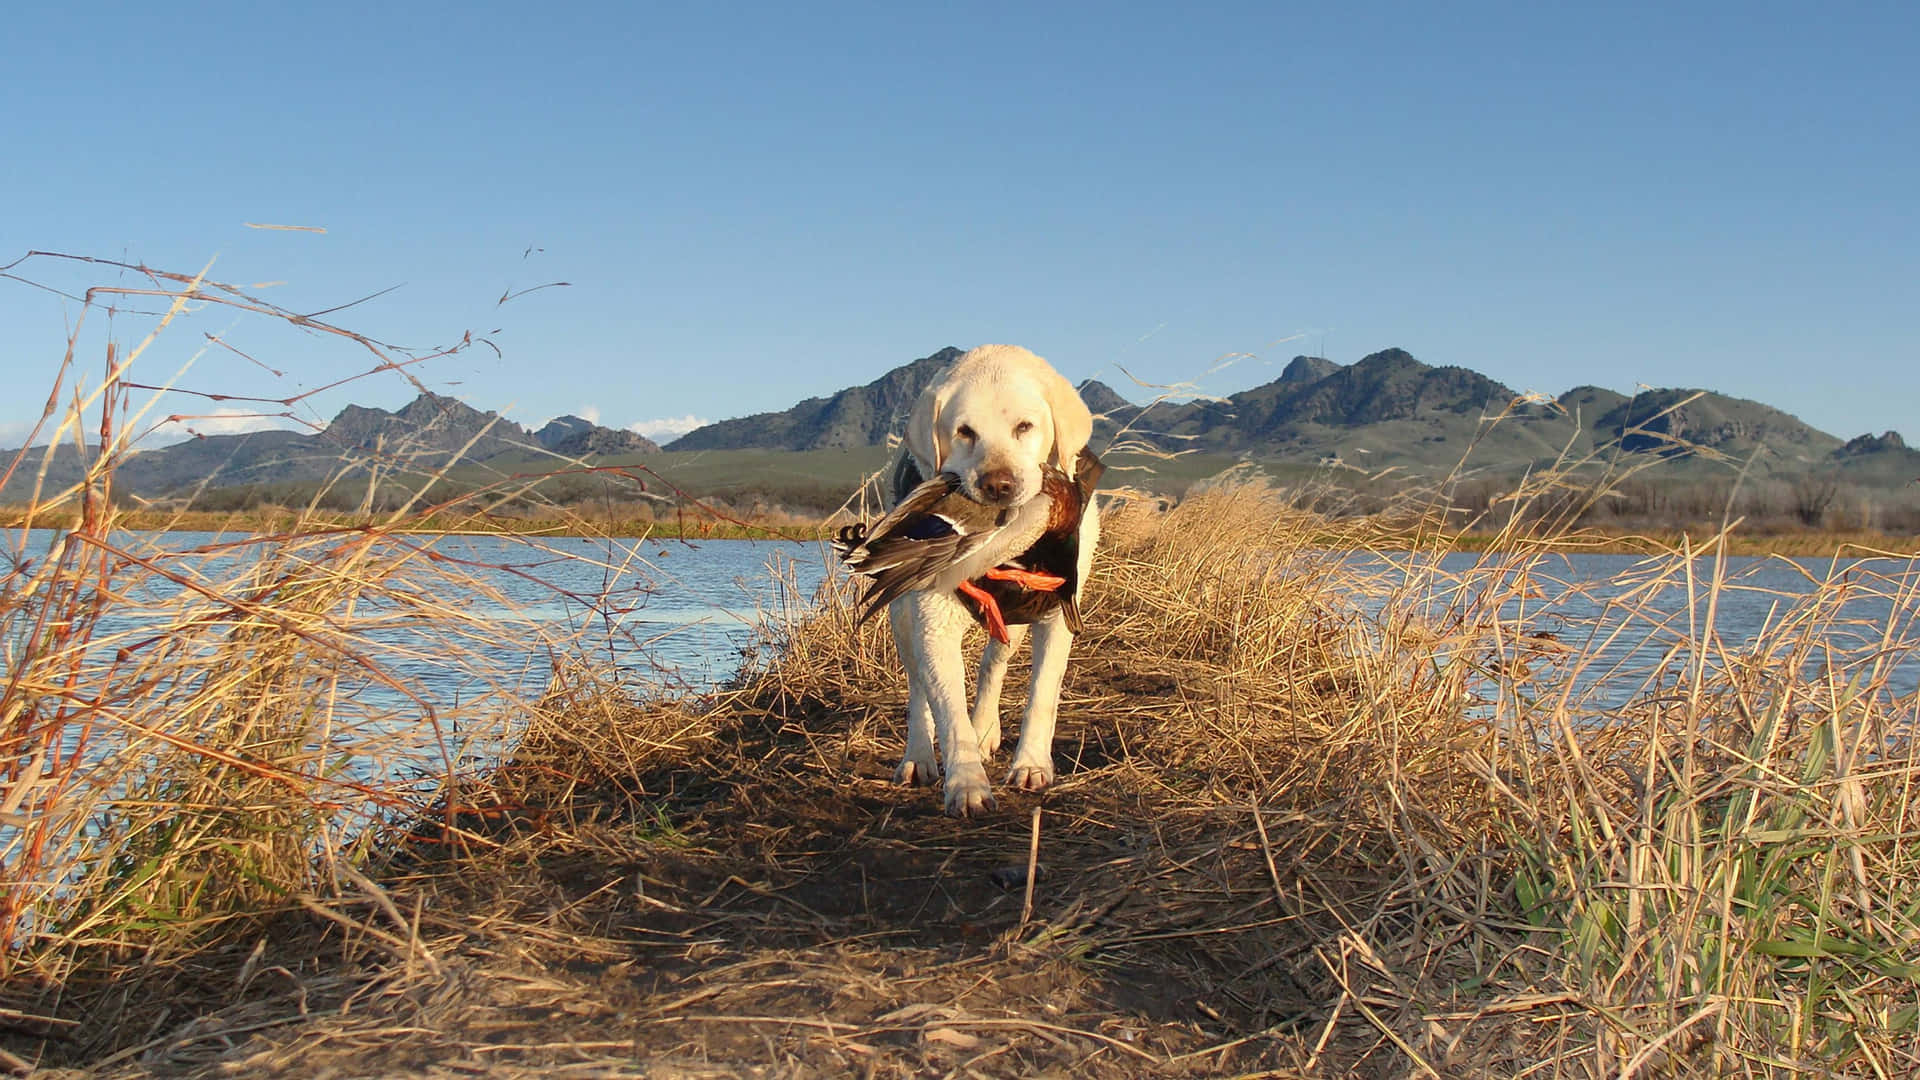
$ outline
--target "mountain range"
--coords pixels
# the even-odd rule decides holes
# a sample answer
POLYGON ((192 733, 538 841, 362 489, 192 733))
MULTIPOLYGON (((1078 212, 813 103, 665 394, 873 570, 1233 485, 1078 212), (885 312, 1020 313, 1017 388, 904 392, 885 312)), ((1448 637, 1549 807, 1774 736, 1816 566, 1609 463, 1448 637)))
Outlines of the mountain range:
MULTIPOLYGON (((603 427, 573 415, 558 417, 535 431, 445 395, 424 392, 397 412, 357 405, 346 405, 323 429, 309 434, 284 430, 201 436, 129 456, 114 477, 119 490, 147 497, 185 494, 200 488, 317 485, 339 474, 344 464, 362 462, 405 473, 428 473, 454 461, 482 463, 503 457, 543 457, 558 466, 563 460, 657 453, 661 447, 634 432, 603 427)), ((80 459, 69 444, 54 451, 42 490, 55 491, 76 481, 81 474, 80 459)), ((0 502, 27 499, 46 450, 34 447, 0 495, 0 502)), ((13 460, 15 451, 0 452, 0 471, 13 460)))
MULTIPOLYGON (((1579 386, 1554 398, 1527 396, 1467 367, 1428 365, 1393 347, 1346 365, 1312 355, 1294 357, 1276 379, 1224 398, 1137 404, 1097 380, 1082 384, 1080 393, 1097 415, 1096 446, 1112 441, 1247 460, 1429 469, 1451 467, 1471 449, 1475 464, 1519 468, 1612 446, 1630 455, 1751 459, 1764 473, 1836 472, 1866 486, 1901 486, 1920 473, 1920 456, 1895 431, 1843 441, 1771 406, 1710 391, 1659 388, 1630 396, 1597 386, 1579 386)), ((201 488, 319 484, 356 459, 418 473, 455 459, 508 472, 533 471, 569 460, 622 461, 660 453, 661 447, 636 434, 564 415, 534 431, 444 395, 424 393, 396 412, 350 404, 317 433, 272 431, 200 437, 131 456, 116 479, 121 490, 147 497, 180 495, 201 488)), ((706 451, 818 451, 879 446, 899 431, 914 398, 961 351, 950 347, 889 370, 871 382, 799 402, 786 410, 721 421, 691 431, 669 444, 674 455, 706 451)), ((30 451, 0 500, 26 498, 43 451, 30 451)), ((68 448, 55 454, 46 479, 53 490, 79 476, 79 458, 68 448)), ((0 468, 14 456, 0 451, 0 468)))
POLYGON ((898 433, 915 398, 962 350, 950 347, 893 369, 864 386, 845 388, 825 398, 808 398, 783 411, 725 420, 692 430, 671 442, 674 451, 755 448, 799 451, 883 445, 889 433, 898 433))
MULTIPOLYGON (((1322 357, 1296 356, 1273 381, 1218 400, 1165 401, 1142 407, 1097 380, 1081 384, 1081 395, 1098 416, 1095 438, 1125 437, 1165 451, 1189 450, 1265 461, 1446 467, 1458 462, 1472 443, 1476 463, 1522 466, 1617 444, 1625 453, 1746 458, 1758 454, 1762 471, 1795 472, 1835 467, 1866 475, 1877 470, 1905 481, 1920 469, 1920 453, 1907 448, 1897 432, 1845 442, 1771 406, 1710 391, 1664 388, 1630 396, 1597 386, 1580 386, 1553 398, 1529 397, 1466 367, 1425 365, 1403 349, 1391 347, 1346 366, 1322 357), (1506 412, 1499 424, 1484 420, 1506 412)), ((874 382, 800 402, 788 410, 725 421, 694 430, 668 445, 670 450, 815 449, 879 444, 899 427, 914 397, 960 350, 949 348, 890 371, 874 382)))

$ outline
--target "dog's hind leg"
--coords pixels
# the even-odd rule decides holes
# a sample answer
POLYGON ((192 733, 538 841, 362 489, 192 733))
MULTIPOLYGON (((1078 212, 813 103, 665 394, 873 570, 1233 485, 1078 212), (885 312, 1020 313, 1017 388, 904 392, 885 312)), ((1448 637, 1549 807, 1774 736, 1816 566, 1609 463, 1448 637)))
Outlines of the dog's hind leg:
POLYGON ((1034 643, 1029 699, 1007 780, 1011 786, 1024 790, 1040 790, 1051 784, 1055 778, 1051 749, 1056 723, 1059 698, 1073 637, 1061 612, 1057 608, 1034 625, 1034 643))
POLYGON ((1014 624, 1007 627, 1009 641, 1004 645, 990 637, 983 651, 975 691, 975 699, 972 711, 972 725, 983 757, 991 757, 1001 746, 1000 697, 1006 673, 1012 657, 1025 639, 1028 628, 1023 624, 1014 624))
POLYGON ((907 731, 906 749, 894 775, 895 783, 929 787, 938 781, 940 775, 935 755, 935 731, 933 715, 922 675, 925 665, 914 644, 918 635, 911 630, 914 616, 901 601, 890 606, 889 617, 897 651, 908 676, 907 731))

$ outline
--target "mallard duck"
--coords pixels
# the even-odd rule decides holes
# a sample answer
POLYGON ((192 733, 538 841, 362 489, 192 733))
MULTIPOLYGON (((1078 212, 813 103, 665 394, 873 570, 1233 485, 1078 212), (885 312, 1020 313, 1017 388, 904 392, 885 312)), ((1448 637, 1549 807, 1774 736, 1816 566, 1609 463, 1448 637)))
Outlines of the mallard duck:
POLYGON ((1007 643, 1006 625, 1035 623, 1058 605, 1071 631, 1077 635, 1084 629, 1077 604, 1081 521, 1105 466, 1094 454, 1083 449, 1075 460, 1073 476, 1049 466, 1042 474, 1042 496, 1051 499, 1046 530, 1022 554, 987 571, 982 577, 962 584, 958 591, 964 603, 995 639, 1007 643))
MULTIPOLYGON (((834 540, 835 549, 852 572, 873 578, 857 621, 862 622, 897 597, 928 584, 986 544, 1012 520, 1016 510, 974 502, 959 492, 959 477, 945 472, 923 482, 909 459, 895 475, 895 488, 907 492, 893 510, 873 525, 855 524, 840 529, 834 540)), ((1031 623, 1059 605, 1076 634, 1081 627, 1075 596, 1078 572, 1078 540, 1081 517, 1104 466, 1090 453, 1081 451, 1073 477, 1050 465, 1042 473, 1042 496, 1051 500, 1045 532, 1020 555, 956 586, 956 594, 993 637, 1002 644, 1009 642, 1008 623, 1031 623)))

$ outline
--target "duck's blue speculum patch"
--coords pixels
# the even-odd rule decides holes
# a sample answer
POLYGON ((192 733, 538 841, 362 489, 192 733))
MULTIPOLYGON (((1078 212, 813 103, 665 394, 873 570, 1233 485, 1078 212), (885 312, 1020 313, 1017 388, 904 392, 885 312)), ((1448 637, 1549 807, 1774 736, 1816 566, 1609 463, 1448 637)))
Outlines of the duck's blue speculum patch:
POLYGON ((954 521, 936 514, 929 514, 921 518, 911 520, 900 530, 900 535, 912 540, 927 541, 952 535, 957 531, 954 521))

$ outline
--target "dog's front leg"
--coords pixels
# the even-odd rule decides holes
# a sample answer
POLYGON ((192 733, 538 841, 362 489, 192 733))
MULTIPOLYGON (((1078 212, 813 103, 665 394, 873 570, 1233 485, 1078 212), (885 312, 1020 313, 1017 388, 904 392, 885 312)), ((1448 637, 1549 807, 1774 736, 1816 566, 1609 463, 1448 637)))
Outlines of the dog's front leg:
POLYGON ((1011 785, 1023 790, 1041 790, 1056 779, 1051 750, 1056 724, 1059 697, 1073 637, 1061 612, 1057 609, 1034 625, 1032 666, 1029 699, 1007 781, 1011 785))
POLYGON ((907 731, 906 749, 895 773, 895 783, 929 787, 938 780, 940 774, 935 755, 935 725, 925 678, 926 662, 922 645, 926 636, 917 629, 917 613, 905 598, 893 601, 889 609, 889 618, 897 652, 908 676, 907 731))
POLYGON ((911 608, 914 645, 920 650, 921 674, 945 768, 944 794, 946 811, 953 816, 963 817, 989 810, 995 806, 976 734, 968 714, 965 690, 965 668, 961 646, 970 618, 960 603, 948 594, 922 591, 903 598, 911 608))
POLYGON ((990 637, 984 648, 976 683, 972 716, 972 725, 983 757, 990 757, 999 750, 1002 739, 1002 727, 1000 719, 1000 699, 1006 673, 1012 657, 1026 637, 1028 627, 1024 623, 1007 626, 1009 641, 1004 645, 990 637))

